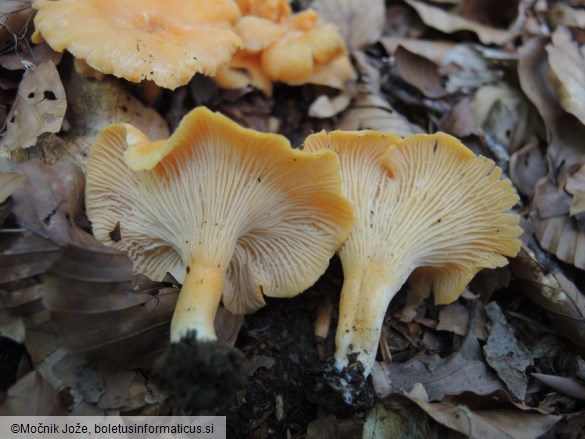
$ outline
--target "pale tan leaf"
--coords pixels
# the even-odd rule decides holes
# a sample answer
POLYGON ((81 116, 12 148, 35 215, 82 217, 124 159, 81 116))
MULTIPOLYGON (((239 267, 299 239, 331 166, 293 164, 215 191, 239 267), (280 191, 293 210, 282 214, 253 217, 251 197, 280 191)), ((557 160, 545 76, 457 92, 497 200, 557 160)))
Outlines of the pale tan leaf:
POLYGON ((351 101, 351 96, 345 93, 341 93, 336 96, 332 97, 324 95, 319 96, 310 106, 308 112, 309 116, 322 119, 325 118, 330 118, 345 110, 349 105, 351 101))
POLYGON ((469 310, 458 301, 442 308, 439 313, 439 322, 436 329, 441 330, 449 331, 462 336, 468 333, 469 319, 469 310))
POLYGON ((579 214, 585 212, 585 165, 581 165, 567 180, 565 184, 565 190, 573 196, 570 208, 570 215, 574 216, 579 214))
POLYGON ((441 76, 438 71, 438 66, 433 62, 422 56, 415 54, 400 46, 395 53, 396 66, 399 74, 405 82, 415 87, 426 96, 432 98, 439 98, 445 96, 447 93, 443 86, 441 76))
POLYGON ((0 204, 4 202, 9 197, 25 182, 25 177, 18 173, 0 173, 0 204))
POLYGON ((571 196, 564 189, 564 183, 585 154, 585 146, 583 142, 585 135, 585 126, 577 119, 564 111, 559 104, 557 97, 547 75, 548 61, 545 49, 548 40, 532 38, 519 49, 518 73, 522 90, 535 106, 542 117, 546 131, 546 138, 549 143, 547 150, 547 159, 549 167, 549 175, 537 183, 530 219, 540 245, 563 261, 570 263, 585 270, 585 226, 570 215, 571 196))
POLYGON ((9 389, 6 400, 0 409, 0 415, 5 416, 63 416, 67 413, 61 406, 57 392, 37 371, 32 371, 21 379, 9 389))
POLYGON ((559 376, 537 373, 532 373, 531 375, 544 384, 556 391, 572 398, 577 399, 585 400, 585 386, 583 383, 571 378, 559 376))
POLYGON ((503 82, 486 85, 477 90, 472 99, 472 108, 475 120, 482 129, 484 133, 492 136, 510 152, 517 150, 536 129, 538 117, 523 94, 517 89, 503 82))
POLYGON ((19 86, 17 97, 7 118, 6 130, 2 135, 0 146, 10 151, 20 148, 28 148, 34 145, 41 134, 48 133, 56 133, 60 131, 67 106, 64 89, 55 66, 51 61, 27 70, 19 86))
POLYGON ((551 22, 555 28, 559 26, 568 26, 572 27, 585 28, 585 9, 575 8, 565 4, 552 4, 549 11, 551 22))
POLYGON ((410 122, 393 108, 389 103, 379 96, 368 94, 358 96, 343 116, 336 129, 351 131, 364 130, 375 130, 392 133, 404 137, 415 133, 422 132, 420 128, 410 122))
POLYGON ((547 312, 553 327, 561 334, 581 346, 585 346, 585 297, 574 284, 562 273, 549 274, 542 265, 538 263, 533 253, 524 246, 518 257, 512 259, 510 263, 513 275, 520 280, 519 284, 522 291, 547 312))
POLYGON ((544 151, 539 146, 539 142, 536 137, 532 137, 529 142, 511 155, 509 167, 510 178, 514 183, 519 192, 531 198, 534 193, 535 187, 539 180, 545 177, 547 173, 547 166, 544 151))
POLYGON ((53 164, 64 159, 72 160, 84 169, 87 161, 88 152, 97 133, 106 126, 112 123, 129 123, 141 130, 152 140, 168 138, 169 132, 166 121, 153 109, 145 106, 128 91, 118 79, 111 77, 105 78, 102 82, 83 77, 71 69, 68 80, 65 84, 69 110, 67 116, 72 128, 64 135, 47 135, 42 137, 38 143, 44 155, 45 163, 53 164))
POLYGON ((552 74, 553 83, 561 104, 564 109, 575 116, 583 123, 585 123, 585 61, 576 44, 572 39, 569 30, 563 27, 558 27, 552 35, 552 44, 547 45, 546 49, 549 59, 549 67, 552 74))
POLYGON ((437 7, 431 6, 420 1, 410 0, 405 0, 405 2, 415 9, 423 21, 429 26, 446 33, 451 33, 464 30, 475 32, 483 44, 504 44, 510 41, 516 36, 515 32, 507 30, 486 26, 447 12, 437 7))
POLYGON ((385 4, 384 0, 369 0, 366 5, 362 0, 315 0, 311 3, 311 7, 317 11, 324 21, 335 24, 349 47, 356 49, 375 42, 380 38, 383 28, 385 20, 385 4))
POLYGON ((436 64, 442 64, 444 59, 452 48, 455 46, 455 43, 447 41, 440 41, 416 39, 411 38, 389 37, 381 37, 380 42, 389 54, 394 54, 400 45, 412 53, 413 53, 428 59, 436 64))

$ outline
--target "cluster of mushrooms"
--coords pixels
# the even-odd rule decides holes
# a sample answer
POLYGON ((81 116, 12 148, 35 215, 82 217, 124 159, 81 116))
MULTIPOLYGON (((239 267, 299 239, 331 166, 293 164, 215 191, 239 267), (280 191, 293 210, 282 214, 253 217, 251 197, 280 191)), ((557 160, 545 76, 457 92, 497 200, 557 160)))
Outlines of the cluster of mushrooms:
MULTIPOLYGON (((345 270, 336 338, 335 366, 341 374, 348 367, 348 359, 355 353, 366 377, 372 369, 385 313, 390 301, 409 277, 416 283, 418 292, 432 291, 437 305, 454 301, 479 269, 501 267, 520 250, 518 216, 507 211, 519 200, 509 180, 500 178, 502 171, 492 161, 473 153, 452 136, 441 133, 403 138, 373 131, 316 133, 307 137, 302 150, 292 148, 284 136, 245 129, 221 115, 200 106, 186 115, 170 139, 151 142, 142 132, 128 124, 110 125, 99 134, 90 152, 87 173, 86 206, 95 236, 103 243, 130 254, 137 271, 159 281, 168 271, 183 285, 171 324, 171 342, 193 335, 200 341, 215 341, 214 318, 221 302, 231 313, 249 314, 264 306, 264 297, 292 297, 311 287, 323 273, 337 250, 345 270)), ((349 403, 352 391, 341 388, 349 403)))
MULTIPOLYGON (((403 138, 374 131, 317 133, 309 136, 301 149, 293 149, 285 137, 245 129, 220 114, 199 106, 186 115, 169 139, 152 141, 134 126, 114 123, 101 131, 90 151, 87 168, 86 207, 97 239, 130 255, 136 271, 159 281, 169 272, 183 285, 171 324, 171 342, 177 343, 189 336, 200 342, 217 340, 213 322, 220 303, 234 314, 250 314, 265 305, 264 297, 292 297, 311 287, 325 271, 333 254, 339 252, 345 278, 341 294, 334 364, 340 378, 336 384, 348 403, 352 401, 350 359, 357 361, 365 378, 371 373, 388 304, 408 279, 419 294, 433 294, 437 305, 455 301, 478 270, 504 266, 520 249, 519 217, 509 211, 519 200, 509 180, 501 178, 502 171, 491 160, 477 156, 452 136, 441 133, 403 138)), ((35 41, 45 40, 54 50, 67 50, 89 67, 136 82, 150 80, 170 90, 188 82, 196 72, 213 76, 224 87, 253 85, 270 95, 272 82, 341 84, 354 76, 342 38, 311 10, 293 15, 285 0, 201 0, 187 1, 36 0, 35 41)))
POLYGON ((315 11, 307 10, 293 15, 287 0, 151 0, 131 1, 109 0, 36 0, 32 6, 37 10, 33 42, 38 43, 45 41, 56 51, 68 50, 74 57, 79 72, 96 77, 110 74, 133 82, 150 81, 157 85, 171 90, 188 83, 196 73, 213 77, 220 87, 231 89, 253 86, 269 96, 276 81, 294 85, 311 83, 340 88, 356 76, 348 56, 344 41, 334 26, 323 24, 315 11))

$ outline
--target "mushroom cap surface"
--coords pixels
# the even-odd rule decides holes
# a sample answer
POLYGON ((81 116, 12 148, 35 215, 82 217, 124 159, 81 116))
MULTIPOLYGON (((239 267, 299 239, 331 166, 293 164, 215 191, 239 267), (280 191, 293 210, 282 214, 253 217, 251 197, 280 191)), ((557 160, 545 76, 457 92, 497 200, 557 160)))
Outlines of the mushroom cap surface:
MULTIPOLYGON (((496 268, 507 264, 506 256, 515 256, 519 250, 521 230, 518 215, 507 212, 518 202, 518 197, 509 179, 501 179, 502 170, 489 159, 476 155, 455 138, 447 134, 415 135, 402 139, 392 136, 392 141, 374 136, 373 132, 355 133, 332 132, 311 135, 305 143, 305 150, 316 151, 328 147, 338 152, 341 161, 344 192, 355 205, 357 222, 354 230, 340 251, 345 273, 352 270, 352 264, 361 267, 372 261, 388 262, 388 271, 398 263, 406 275, 417 269, 417 284, 427 284, 433 290, 436 304, 446 304, 455 300, 475 274, 483 268, 496 268), (378 148, 387 148, 376 166, 378 176, 370 183, 365 182, 364 160, 370 160, 374 153, 381 154, 378 148), (380 177, 382 168, 386 177, 380 177)), ((392 272, 392 277, 398 277, 399 273, 392 272)))
POLYGON ((426 282, 433 292, 436 304, 447 304, 455 301, 475 274, 484 268, 495 268, 507 265, 507 257, 516 256, 522 244, 518 238, 522 233, 519 223, 519 216, 508 211, 518 202, 519 198, 509 179, 501 179, 502 171, 491 159, 476 155, 455 138, 442 132, 432 135, 414 135, 406 138, 388 152, 385 161, 397 185, 397 190, 400 195, 389 219, 393 225, 390 232, 396 247, 408 246, 409 263, 418 267, 417 282, 426 282))
POLYGON ((229 61, 242 42, 231 28, 238 21, 240 14, 238 7, 229 0, 93 0, 36 0, 32 6, 36 8, 34 42, 46 41, 57 52, 67 50, 96 70, 135 82, 148 79, 160 86, 172 89, 185 84, 197 73, 213 76, 218 69, 229 61))
POLYGON ((291 30, 281 39, 270 46, 262 52, 261 60, 263 69, 272 80, 284 82, 292 85, 306 83, 313 72, 316 64, 325 64, 345 54, 346 48, 343 39, 334 26, 330 25, 323 25, 308 31, 301 31, 291 30))
POLYGON ((224 116, 200 106, 184 117, 174 134, 166 141, 151 142, 136 128, 123 124, 110 125, 99 134, 90 152, 86 196, 87 211, 96 237, 104 243, 128 253, 135 264, 135 270, 159 280, 169 271, 179 281, 183 280, 191 260, 211 268, 228 260, 223 297, 224 306, 231 312, 241 314, 252 312, 264 304, 263 295, 278 297, 294 296, 312 285, 325 270, 332 255, 348 236, 354 223, 353 208, 342 193, 338 157, 331 151, 312 153, 292 149, 284 137, 243 128, 224 116), (117 240, 112 239, 114 229, 118 231, 117 240))

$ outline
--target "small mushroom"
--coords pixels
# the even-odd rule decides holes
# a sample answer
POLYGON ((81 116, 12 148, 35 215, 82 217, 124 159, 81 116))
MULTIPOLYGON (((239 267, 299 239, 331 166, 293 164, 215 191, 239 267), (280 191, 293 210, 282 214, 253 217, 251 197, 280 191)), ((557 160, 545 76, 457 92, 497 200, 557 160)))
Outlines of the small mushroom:
POLYGON ((375 358, 384 317, 389 303, 415 269, 417 286, 424 285, 433 291, 436 304, 447 304, 456 300, 472 277, 481 269, 500 267, 508 264, 505 256, 514 257, 521 247, 518 237, 521 233, 518 215, 506 212, 519 201, 509 179, 501 179, 502 170, 489 159, 476 155, 453 137, 443 133, 431 135, 415 135, 402 139, 395 136, 372 131, 356 132, 335 131, 330 133, 321 132, 307 137, 304 150, 313 152, 329 148, 337 152, 340 158, 344 194, 355 204, 356 226, 339 252, 345 277, 340 300, 339 320, 336 336, 335 366, 343 378, 336 383, 344 394, 346 401, 351 401, 355 395, 347 385, 351 378, 347 367, 351 354, 356 354, 357 361, 363 368, 362 379, 370 374, 375 358))
POLYGON ((235 52, 243 43, 232 29, 241 16, 238 7, 230 0, 166 0, 144 0, 137 2, 114 0, 36 0, 33 5, 37 12, 35 19, 35 32, 32 37, 34 43, 45 41, 57 52, 68 50, 74 57, 85 61, 78 66, 91 67, 99 72, 110 74, 135 82, 151 80, 160 86, 171 89, 185 84, 197 73, 213 76, 219 68, 228 63, 235 52))
POLYGON ((171 341, 176 342, 194 333, 198 341, 215 340, 214 317, 222 298, 224 306, 235 315, 251 313, 264 305, 264 295, 272 297, 292 297, 310 287, 325 270, 332 255, 348 236, 354 222, 352 206, 342 194, 338 159, 332 151, 310 153, 293 149, 284 137, 243 128, 223 116, 200 106, 184 117, 174 134, 167 140, 151 142, 142 132, 127 124, 110 125, 99 134, 90 152, 87 176, 86 205, 95 236, 104 243, 128 253, 134 262, 136 271, 159 281, 168 271, 183 285, 171 324, 171 341), (118 229, 117 241, 111 239, 111 231, 118 229))

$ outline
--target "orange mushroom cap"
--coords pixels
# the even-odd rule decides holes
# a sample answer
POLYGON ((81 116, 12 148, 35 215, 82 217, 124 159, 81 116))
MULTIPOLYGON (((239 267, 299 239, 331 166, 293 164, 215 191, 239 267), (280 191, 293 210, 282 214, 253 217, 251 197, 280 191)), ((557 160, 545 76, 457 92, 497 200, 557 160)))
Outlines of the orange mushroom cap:
POLYGON ((220 88, 231 89, 236 89, 243 88, 247 86, 252 86, 260 90, 267 96, 272 96, 273 84, 263 70, 260 61, 260 56, 257 54, 247 54, 243 52, 238 52, 230 62, 230 64, 220 69, 214 78, 215 82, 220 88))
POLYGON ((32 6, 37 10, 33 42, 46 41, 55 51, 67 50, 96 70, 135 82, 148 79, 160 86, 172 89, 185 84, 197 73, 213 76, 220 67, 229 61, 242 42, 231 28, 241 18, 238 8, 231 0, 170 0, 163 2, 159 0, 36 0, 32 6))
POLYGON ((221 115, 200 107, 185 116, 172 136, 166 141, 149 142, 143 133, 128 124, 111 125, 101 132, 90 152, 87 175, 86 203, 95 236, 104 243, 128 253, 134 262, 136 270, 154 279, 161 279, 168 271, 183 284, 171 327, 171 341, 177 341, 194 329, 199 340, 216 339, 213 323, 215 314, 221 300, 229 311, 238 314, 250 313, 264 305, 264 296, 291 297, 311 286, 325 270, 332 255, 348 236, 354 221, 352 206, 342 194, 337 155, 331 152, 310 153, 293 149, 284 137, 243 128, 221 115), (110 232, 119 229, 120 240, 112 240, 110 232))
POLYGON ((271 21, 275 23, 285 23, 289 18, 292 12, 291 8, 287 1, 288 0, 235 0, 235 2, 238 6, 242 15, 246 15, 260 17, 271 21))
POLYGON ((307 32, 291 31, 286 36, 263 51, 261 59, 263 69, 272 80, 283 82, 294 85, 305 83, 314 71, 315 65, 329 62, 346 53, 346 49, 343 39, 332 25, 323 25, 307 32))
POLYGON ((519 201, 509 179, 501 179, 502 170, 489 159, 476 155, 453 137, 442 133, 431 135, 414 135, 403 139, 374 131, 354 132, 336 131, 328 134, 323 132, 309 136, 305 142, 305 150, 314 152, 325 149, 335 150, 340 158, 344 193, 353 202, 356 213, 356 226, 339 252, 343 267, 345 279, 341 295, 339 321, 336 338, 336 365, 341 370, 348 365, 348 355, 356 353, 367 377, 374 362, 383 321, 389 303, 413 271, 417 269, 417 281, 426 283, 434 292, 436 304, 446 304, 455 300, 475 274, 482 269, 500 267, 507 264, 506 256, 515 256, 521 247, 518 237, 521 233, 518 215, 506 212, 519 201))

